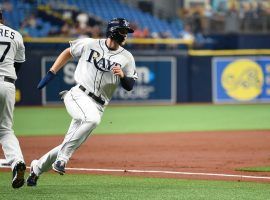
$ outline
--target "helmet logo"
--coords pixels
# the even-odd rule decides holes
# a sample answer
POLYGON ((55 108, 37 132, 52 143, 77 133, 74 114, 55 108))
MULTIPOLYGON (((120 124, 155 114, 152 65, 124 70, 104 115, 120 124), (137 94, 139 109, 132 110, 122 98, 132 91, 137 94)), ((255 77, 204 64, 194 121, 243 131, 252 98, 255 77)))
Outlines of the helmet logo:
POLYGON ((128 28, 129 24, 125 19, 124 22, 124 26, 127 26, 128 28))

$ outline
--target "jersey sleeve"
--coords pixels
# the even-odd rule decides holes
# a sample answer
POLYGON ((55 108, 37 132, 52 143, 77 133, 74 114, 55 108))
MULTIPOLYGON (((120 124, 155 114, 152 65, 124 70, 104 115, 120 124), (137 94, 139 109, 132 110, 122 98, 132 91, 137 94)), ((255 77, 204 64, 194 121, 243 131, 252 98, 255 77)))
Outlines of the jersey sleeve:
POLYGON ((14 59, 15 62, 21 63, 25 61, 25 47, 24 45, 22 36, 18 33, 17 32, 18 36, 18 40, 17 42, 18 48, 15 56, 14 59))
POLYGON ((90 41, 91 43, 91 38, 82 38, 84 39, 79 39, 68 42, 70 43, 70 51, 71 55, 75 58, 77 58, 81 57, 82 54, 85 47, 85 46, 89 44, 90 41))
POLYGON ((123 68, 124 74, 128 77, 134 78, 135 80, 139 78, 138 77, 136 70, 135 62, 134 58, 130 53, 128 57, 128 62, 126 66, 123 68))

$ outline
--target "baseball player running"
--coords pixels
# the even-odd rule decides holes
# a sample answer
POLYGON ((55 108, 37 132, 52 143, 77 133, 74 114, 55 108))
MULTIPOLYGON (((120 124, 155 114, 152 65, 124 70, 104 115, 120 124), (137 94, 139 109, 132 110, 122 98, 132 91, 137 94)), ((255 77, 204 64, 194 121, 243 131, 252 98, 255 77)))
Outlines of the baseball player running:
POLYGON ((23 41, 21 34, 14 30, 4 25, 2 17, 2 12, 0 9, 0 141, 5 157, 7 161, 11 166, 13 172, 12 179, 12 188, 20 188, 24 183, 24 175, 26 167, 18 139, 16 137, 12 128, 13 124, 13 114, 15 102, 15 81, 17 78, 17 74, 19 70, 21 65, 25 60, 25 49, 23 41))
POLYGON ((134 32, 130 27, 129 22, 123 18, 115 18, 108 23, 107 30, 107 39, 97 39, 87 38, 75 40, 70 42, 70 48, 65 49, 58 57, 46 75, 38 85, 38 89, 42 89, 46 84, 54 78, 56 74, 67 62, 72 57, 79 59, 74 76, 77 85, 70 89, 68 92, 64 91, 60 93, 68 112, 71 116, 72 120, 69 128, 61 145, 57 146, 37 160, 31 162, 30 174, 27 180, 27 186, 36 186, 38 178, 42 173, 52 169, 61 175, 65 175, 65 168, 74 151, 87 139, 90 134, 97 126, 100 122, 105 108, 109 102, 115 90, 119 84, 126 90, 130 91, 133 87, 137 76, 134 59, 131 53, 122 47, 125 43, 128 33, 134 32))

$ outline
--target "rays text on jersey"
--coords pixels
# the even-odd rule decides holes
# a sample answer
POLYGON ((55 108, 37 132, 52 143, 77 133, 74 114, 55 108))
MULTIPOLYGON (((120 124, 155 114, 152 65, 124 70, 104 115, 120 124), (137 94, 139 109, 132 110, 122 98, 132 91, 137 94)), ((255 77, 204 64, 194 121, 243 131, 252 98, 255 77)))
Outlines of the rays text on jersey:
POLYGON ((113 62, 108 59, 106 59, 103 57, 99 59, 97 58, 99 58, 101 54, 99 52, 92 49, 91 48, 89 56, 87 60, 87 62, 94 63, 94 65, 98 70, 103 71, 111 71, 112 67, 118 65, 121 67, 121 65, 119 63, 113 62))

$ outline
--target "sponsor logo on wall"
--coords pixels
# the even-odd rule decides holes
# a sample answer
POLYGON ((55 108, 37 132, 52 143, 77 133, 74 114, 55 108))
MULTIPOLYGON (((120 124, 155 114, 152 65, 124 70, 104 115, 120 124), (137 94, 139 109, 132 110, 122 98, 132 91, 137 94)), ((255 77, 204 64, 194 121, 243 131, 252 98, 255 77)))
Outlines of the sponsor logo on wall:
MULTIPOLYGON (((117 88, 112 99, 112 103, 131 102, 147 102, 176 103, 176 61, 174 57, 136 57, 136 69, 138 76, 136 83, 132 91, 127 91, 120 87, 117 88)), ((74 78, 74 73, 76 68, 77 62, 75 61, 71 61, 66 64, 63 68, 63 70, 59 71, 56 80, 54 80, 54 84, 48 84, 43 92, 42 97, 42 104, 49 104, 60 103, 60 100, 58 96, 59 91, 69 89, 76 84, 74 78)), ((42 60, 42 66, 43 76, 47 72, 53 63, 56 57, 44 57, 42 60)))
POLYGON ((214 102, 270 102, 270 57, 263 57, 241 58, 230 57, 226 58, 214 58, 213 63, 213 88, 213 98, 214 102))
POLYGON ((150 70, 149 67, 145 66, 137 66, 136 68, 138 76, 135 87, 134 88, 132 91, 128 92, 121 88, 118 88, 113 97, 115 98, 128 99, 148 99, 151 95, 151 93, 154 93, 156 88, 152 85, 150 84, 153 83, 155 80, 155 73, 150 70))

